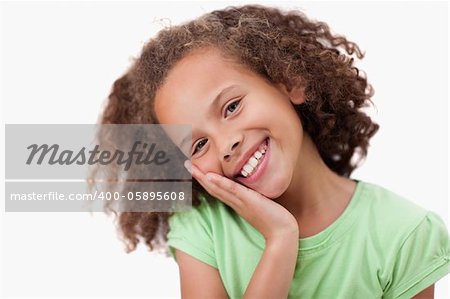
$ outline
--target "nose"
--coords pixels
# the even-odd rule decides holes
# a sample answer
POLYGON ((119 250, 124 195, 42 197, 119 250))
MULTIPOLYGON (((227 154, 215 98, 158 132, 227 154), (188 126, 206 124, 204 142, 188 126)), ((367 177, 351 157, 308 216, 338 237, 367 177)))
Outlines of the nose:
POLYGON ((233 138, 231 138, 226 141, 228 142, 225 142, 225 148, 223 152, 223 160, 225 161, 229 161, 231 157, 238 147, 240 143, 241 145, 242 140, 241 136, 236 136, 233 138))

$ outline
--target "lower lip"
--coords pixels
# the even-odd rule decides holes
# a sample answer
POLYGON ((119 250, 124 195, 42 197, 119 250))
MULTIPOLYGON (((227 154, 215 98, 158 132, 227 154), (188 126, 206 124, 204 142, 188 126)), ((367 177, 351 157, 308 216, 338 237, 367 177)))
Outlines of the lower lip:
POLYGON ((267 138, 267 148, 262 160, 257 169, 250 177, 239 177, 238 180, 239 181, 246 184, 250 184, 255 182, 262 176, 264 172, 267 167, 270 155, 270 140, 271 139, 267 138))

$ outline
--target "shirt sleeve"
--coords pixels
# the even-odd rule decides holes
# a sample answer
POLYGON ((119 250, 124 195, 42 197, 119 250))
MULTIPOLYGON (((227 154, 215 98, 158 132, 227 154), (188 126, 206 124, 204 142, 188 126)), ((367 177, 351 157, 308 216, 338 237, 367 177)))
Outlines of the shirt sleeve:
POLYGON ((416 295, 439 280, 450 272, 450 258, 449 235, 445 225, 440 216, 433 212, 429 211, 419 224, 408 236, 399 250, 394 266, 391 278, 389 285, 385 291, 383 298, 392 298, 409 299, 416 295))
POLYGON ((207 200, 201 197, 200 200, 201 204, 187 211, 176 212, 171 216, 169 218, 169 226, 168 241, 169 251, 172 257, 176 260, 175 249, 178 249, 207 264, 213 267, 218 268, 215 256, 212 229, 210 218, 211 212, 208 206, 207 200))

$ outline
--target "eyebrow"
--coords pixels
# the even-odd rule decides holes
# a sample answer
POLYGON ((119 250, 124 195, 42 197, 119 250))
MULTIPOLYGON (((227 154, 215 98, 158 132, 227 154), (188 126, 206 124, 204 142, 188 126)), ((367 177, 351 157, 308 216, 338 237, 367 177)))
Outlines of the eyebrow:
MULTIPOLYGON (((209 112, 213 112, 211 111, 217 106, 220 101, 224 96, 227 93, 231 90, 237 87, 236 83, 223 89, 219 92, 211 103, 211 104, 209 108, 209 112)), ((189 134, 183 138, 179 145, 180 149, 190 138, 191 140, 191 135, 189 134)))

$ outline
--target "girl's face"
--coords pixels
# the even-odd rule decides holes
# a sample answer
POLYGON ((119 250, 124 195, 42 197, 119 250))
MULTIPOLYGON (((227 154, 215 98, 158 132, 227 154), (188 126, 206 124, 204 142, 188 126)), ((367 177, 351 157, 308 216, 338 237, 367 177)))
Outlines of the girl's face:
POLYGON ((288 93, 283 86, 275 86, 257 74, 224 58, 217 49, 202 49, 194 52, 185 57, 172 68, 162 86, 158 91, 155 98, 155 112, 161 124, 192 124, 192 140, 188 139, 183 142, 179 135, 173 139, 179 145, 183 152, 191 154, 191 162, 205 173, 213 172, 239 182, 269 198, 276 198, 282 195, 290 185, 301 159, 300 152, 303 135, 301 122, 292 104, 301 104, 304 100, 303 92, 288 93))

